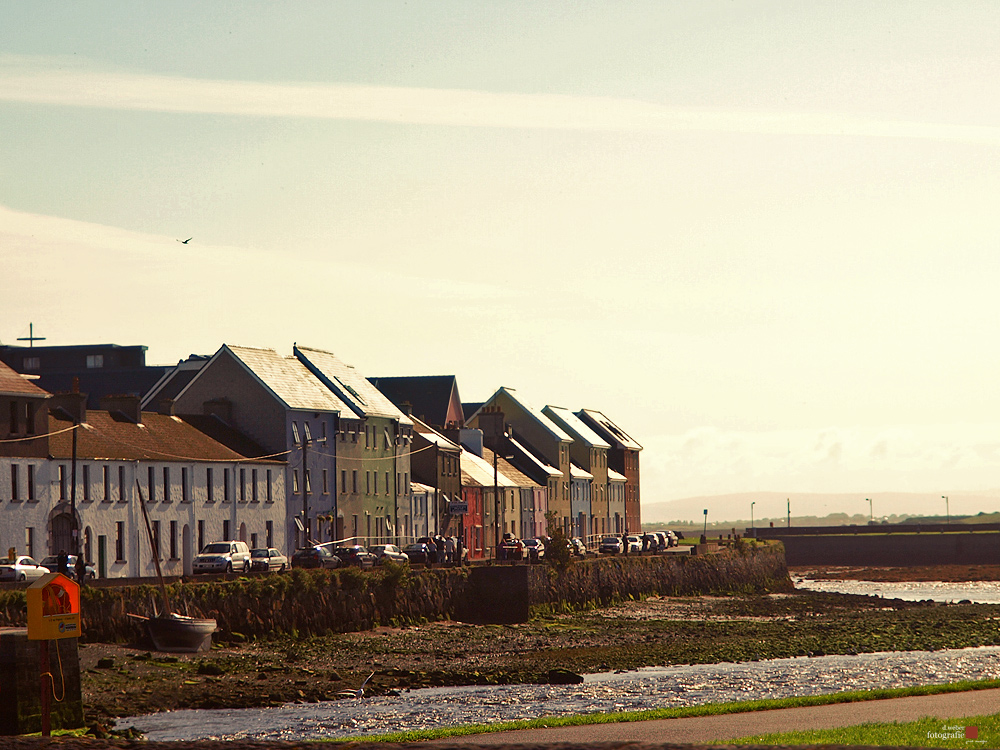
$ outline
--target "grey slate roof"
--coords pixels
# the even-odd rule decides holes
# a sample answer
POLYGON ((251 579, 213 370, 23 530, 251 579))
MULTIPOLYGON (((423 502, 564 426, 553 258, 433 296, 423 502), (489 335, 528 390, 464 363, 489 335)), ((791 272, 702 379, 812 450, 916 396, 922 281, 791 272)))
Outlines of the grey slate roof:
POLYGON ((519 406, 523 412, 528 415, 547 431, 557 440, 562 441, 573 442, 572 438, 542 412, 529 404, 518 396, 514 388, 502 387, 493 396, 481 405, 476 414, 484 407, 494 405, 498 395, 502 393, 519 406))
POLYGON ((410 404, 411 414, 430 424, 445 426, 447 414, 453 392, 457 394, 457 384, 455 376, 451 375, 441 376, 419 376, 369 377, 368 380, 397 406, 402 409, 405 402, 410 404))
POLYGON ((412 420, 400 410, 383 394, 352 366, 345 364, 331 352, 295 345, 292 351, 300 363, 312 373, 359 417, 373 416, 394 419, 405 425, 412 425, 412 420))
POLYGON ((611 446, 571 411, 563 407, 545 406, 542 411, 561 428, 573 437, 590 447, 609 449, 611 446))
POLYGON ((224 345, 215 356, 219 356, 226 350, 236 358, 290 409, 348 413, 352 410, 333 393, 295 357, 282 357, 272 349, 264 349, 224 345))
POLYGON ((638 451, 642 450, 642 446, 632 438, 600 411, 591 409, 582 409, 575 414, 607 440, 615 447, 638 451))

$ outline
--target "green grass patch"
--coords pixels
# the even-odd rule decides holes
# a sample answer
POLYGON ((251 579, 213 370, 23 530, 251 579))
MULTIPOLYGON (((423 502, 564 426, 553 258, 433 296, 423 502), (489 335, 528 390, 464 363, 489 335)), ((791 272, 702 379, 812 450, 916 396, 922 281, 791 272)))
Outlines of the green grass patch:
POLYGON ((1000 748, 1000 714, 986 716, 977 716, 943 720, 928 718, 906 723, 873 723, 837 729, 767 734, 731 740, 726 740, 726 744, 747 745, 845 745, 956 748, 1000 748), (967 738, 967 728, 972 728, 972 738, 967 738))
POLYGON ((799 707, 824 705, 956 692, 1000 688, 1000 680, 979 680, 902 688, 865 691, 851 691, 824 695, 723 703, 642 711, 596 713, 557 717, 546 717, 530 720, 465 725, 425 730, 417 730, 330 740, 337 742, 357 741, 401 743, 518 730, 570 726, 590 725, 718 715, 799 707))

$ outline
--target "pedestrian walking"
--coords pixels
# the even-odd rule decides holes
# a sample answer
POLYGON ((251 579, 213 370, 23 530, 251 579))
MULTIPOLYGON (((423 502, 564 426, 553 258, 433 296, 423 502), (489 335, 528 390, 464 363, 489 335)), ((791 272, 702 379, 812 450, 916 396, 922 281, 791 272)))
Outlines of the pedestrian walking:
POLYGON ((60 574, 68 576, 69 571, 68 566, 68 555, 64 549, 58 553, 57 560, 57 570, 60 574))
POLYGON ((74 567, 75 571, 75 577, 77 582, 81 587, 84 586, 86 578, 86 564, 82 555, 77 555, 76 562, 74 567))
POLYGON ((455 552, 456 546, 454 537, 450 536, 446 538, 445 545, 445 562, 450 564, 455 561, 455 552))

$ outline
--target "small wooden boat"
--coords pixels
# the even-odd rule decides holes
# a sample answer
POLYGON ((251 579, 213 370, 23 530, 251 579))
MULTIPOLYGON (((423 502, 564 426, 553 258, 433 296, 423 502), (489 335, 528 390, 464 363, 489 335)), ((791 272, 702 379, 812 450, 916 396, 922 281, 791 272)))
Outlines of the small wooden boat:
POLYGON ((217 629, 216 619, 206 618, 195 618, 170 612, 166 615, 159 615, 152 617, 130 614, 133 619, 144 621, 151 639, 156 650, 164 652, 196 652, 210 650, 212 643, 212 635, 217 629))
POLYGON ((139 500, 145 522, 162 598, 163 611, 149 617, 128 613, 131 618, 144 621, 151 639, 156 650, 166 652, 196 652, 210 650, 212 643, 212 635, 217 629, 217 620, 209 618, 195 618, 173 612, 161 571, 159 557, 154 540, 141 488, 137 478, 136 483, 139 494, 139 500))

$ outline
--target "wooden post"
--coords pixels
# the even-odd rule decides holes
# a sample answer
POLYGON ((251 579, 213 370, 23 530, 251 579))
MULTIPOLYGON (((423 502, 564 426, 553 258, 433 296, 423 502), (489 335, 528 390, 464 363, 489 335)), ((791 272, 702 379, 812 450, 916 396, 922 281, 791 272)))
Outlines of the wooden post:
POLYGON ((49 657, 49 640, 39 640, 40 668, 41 704, 41 733, 43 737, 51 737, 50 711, 51 687, 51 679, 49 657))

